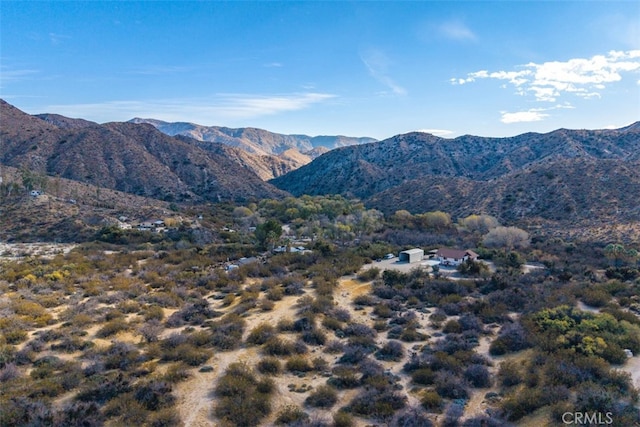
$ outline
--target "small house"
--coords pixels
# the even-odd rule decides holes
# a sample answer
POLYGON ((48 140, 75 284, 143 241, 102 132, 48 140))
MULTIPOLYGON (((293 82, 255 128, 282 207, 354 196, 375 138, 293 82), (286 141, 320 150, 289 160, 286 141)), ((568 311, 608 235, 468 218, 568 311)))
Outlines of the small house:
POLYGON ((478 258, 478 254, 473 251, 469 250, 465 250, 446 248, 442 248, 437 250, 436 257, 442 265, 450 265, 455 266, 459 265, 465 261, 469 259, 474 260, 474 261, 478 258))

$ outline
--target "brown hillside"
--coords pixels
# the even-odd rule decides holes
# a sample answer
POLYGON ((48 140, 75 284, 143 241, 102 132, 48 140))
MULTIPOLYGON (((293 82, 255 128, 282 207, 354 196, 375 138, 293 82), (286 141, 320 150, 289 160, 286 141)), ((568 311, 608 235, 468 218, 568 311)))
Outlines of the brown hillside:
POLYGON ((132 223, 164 218, 177 215, 169 210, 169 203, 103 188, 59 177, 48 177, 43 194, 37 197, 31 197, 22 187, 21 173, 15 168, 3 166, 0 172, 3 185, 8 186, 14 184, 13 190, 0 192, 0 216, 3 220, 0 229, 0 241, 12 242, 54 241, 59 242, 77 242, 93 239, 97 230, 106 225, 117 224, 120 217, 124 216, 132 223))
POLYGON ((54 120, 63 127, 24 113, 2 101, 0 108, 2 127, 0 134, 2 147, 0 160, 3 164, 16 167, 25 167, 43 174, 58 176, 92 184, 97 186, 169 201, 232 200, 242 200, 284 196, 285 193, 262 181, 255 173, 220 154, 205 150, 185 141, 163 134, 150 125, 127 123, 110 123, 102 125, 86 122, 80 127, 69 125, 74 119, 54 120))
POLYGON ((584 218, 608 218, 638 215, 637 197, 640 193, 639 157, 640 149, 640 129, 631 126, 620 130, 559 130, 546 134, 526 134, 510 138, 488 138, 465 136, 449 140, 422 133, 400 135, 381 142, 338 149, 323 155, 304 167, 271 181, 276 185, 294 194, 340 194, 359 198, 386 212, 402 209, 419 212, 441 209, 458 216, 484 212, 512 221, 535 217, 552 220, 572 220, 584 218))
POLYGON ((489 181, 475 181, 464 178, 449 178, 429 177, 419 180, 412 180, 377 194, 368 199, 369 204, 387 213, 392 213, 401 207, 413 212, 445 210, 457 218, 480 212, 490 214, 511 222, 537 218, 542 219, 579 221, 596 219, 607 220, 631 220, 640 216, 640 162, 622 164, 614 160, 590 160, 566 159, 561 161, 536 166, 489 181))

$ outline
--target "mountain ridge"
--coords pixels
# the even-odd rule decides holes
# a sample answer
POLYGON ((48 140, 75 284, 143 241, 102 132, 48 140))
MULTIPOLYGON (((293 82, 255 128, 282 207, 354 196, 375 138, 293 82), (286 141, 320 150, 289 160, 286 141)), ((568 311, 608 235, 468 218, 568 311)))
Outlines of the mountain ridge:
POLYGON ((609 193, 624 212, 640 212, 635 198, 623 193, 622 182, 628 181, 630 194, 640 194, 640 176, 632 171, 640 168, 640 123, 612 130, 579 130, 559 129, 545 134, 527 133, 513 137, 493 138, 465 135, 451 140, 420 132, 401 134, 379 142, 335 149, 298 169, 269 182, 295 195, 339 194, 360 199, 369 205, 391 214, 396 208, 419 212, 437 209, 460 215, 482 212, 490 213, 508 221, 518 220, 527 215, 559 220, 576 219, 586 211, 601 217, 610 217, 602 198, 609 193), (555 207, 542 196, 526 205, 525 197, 537 194, 541 188, 548 192, 547 197, 556 194, 555 207), (566 187, 580 193, 580 182, 592 199, 578 203, 566 187), (567 180, 565 187, 550 186, 546 175, 567 180), (612 170, 611 182, 616 181, 618 187, 609 188, 606 180, 602 181, 606 167, 612 170), (502 201, 520 204, 519 213, 512 212, 502 201), (528 179, 511 188, 518 175, 526 174, 528 179))
MULTIPOLYGON (((244 201, 306 194, 313 195, 339 194, 358 199, 388 214, 403 208, 417 213, 432 210, 444 210, 457 217, 478 213, 489 213, 508 223, 527 221, 615 221, 619 219, 633 221, 640 217, 640 189, 640 121, 619 129, 575 130, 562 128, 546 133, 530 133, 501 138, 466 135, 448 139, 421 132, 401 134, 384 140, 336 148, 327 152, 320 148, 314 148, 319 155, 308 164, 292 171, 298 163, 312 159, 301 154, 297 148, 287 148, 278 155, 250 153, 223 143, 197 140, 185 135, 168 136, 151 123, 115 122, 102 124, 51 114, 31 116, 0 100, 0 149, 0 162, 9 166, 26 167, 35 171, 160 200, 197 203, 205 201, 244 201)), ((238 136, 253 132, 252 127, 235 130, 238 136)))
POLYGON ((146 119, 137 117, 128 121, 134 123, 147 123, 152 125, 162 132, 172 136, 179 135, 188 136, 201 141, 212 142, 217 142, 244 149, 249 152, 257 154, 279 155, 288 150, 295 149, 302 154, 310 153, 313 158, 313 150, 322 147, 329 149, 351 145, 355 145, 378 141, 369 137, 350 137, 341 135, 333 136, 326 135, 314 136, 299 134, 281 134, 253 127, 237 128, 232 128, 221 126, 206 126, 188 122, 170 122, 154 119, 146 119))
POLYGON ((287 194, 260 179, 250 168, 244 167, 221 153, 199 147, 193 141, 166 136, 151 125, 114 122, 102 124, 65 118, 55 115, 47 115, 45 120, 25 113, 2 100, 0 104, 0 114, 2 118, 0 162, 9 166, 28 168, 34 172, 76 180, 107 188, 168 201, 210 201, 258 199, 268 197, 283 197, 287 194))

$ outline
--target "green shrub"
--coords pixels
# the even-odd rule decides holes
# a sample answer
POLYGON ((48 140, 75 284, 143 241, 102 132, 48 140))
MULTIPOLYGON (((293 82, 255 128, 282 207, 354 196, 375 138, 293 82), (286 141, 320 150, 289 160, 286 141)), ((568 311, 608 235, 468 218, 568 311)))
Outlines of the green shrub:
POLYGON ((225 307, 230 306, 235 301, 236 297, 233 293, 229 293, 224 297, 222 301, 222 305, 225 307))
POLYGON ((611 299, 611 295, 602 289, 587 289, 582 295, 582 301, 589 306, 596 307, 602 307, 606 305, 611 299))
POLYGON ((277 326, 277 328, 279 332, 290 332, 294 330, 294 322, 292 319, 288 318, 282 318, 278 321, 277 326))
POLYGON ((211 343, 220 350, 231 350, 236 348, 241 344, 242 336, 246 323, 244 319, 235 313, 231 313, 226 315, 219 320, 211 323, 212 336, 211 343))
POLYGON ((116 334, 119 332, 127 330, 129 327, 128 323, 124 320, 120 319, 114 319, 104 324, 96 333, 96 337, 101 338, 105 338, 116 334))
POLYGON ((282 288, 280 287, 273 287, 268 290, 266 294, 267 298, 271 301, 277 301, 281 300, 284 296, 284 292, 282 288))
POLYGON ((272 357, 265 357, 258 362, 256 366, 259 372, 264 374, 271 375, 276 375, 282 372, 282 365, 279 359, 272 357))
POLYGON ((215 391, 218 398, 214 408, 215 415, 223 421, 239 427, 252 427, 260 424, 261 420, 271 412, 270 395, 275 388, 271 380, 258 381, 251 369, 245 363, 232 363, 219 381, 215 391))
POLYGON ((333 414, 333 427, 351 427, 355 426, 355 422, 350 414, 341 410, 333 414))
POLYGON ((174 361, 181 361, 191 366, 198 366, 203 364, 212 357, 213 353, 211 350, 204 348, 200 348, 186 342, 164 350, 162 357, 163 360, 174 361))
POLYGON ((275 425, 289 425, 293 424, 298 425, 303 425, 303 423, 309 420, 309 415, 297 406, 293 405, 288 405, 280 411, 275 421, 275 425))
POLYGON ((458 321, 456 320, 450 320, 444 325, 443 329, 443 333, 454 333, 459 334, 457 333, 462 333, 462 328, 458 321))
POLYGON ((326 385, 321 385, 316 389, 306 398, 305 403, 306 404, 313 407, 328 408, 332 407, 336 403, 338 399, 338 395, 336 391, 333 387, 326 385))
POLYGON ((294 351, 294 343, 276 336, 274 336, 267 340, 263 346, 263 352, 268 355, 277 356, 287 356, 291 355, 294 351))
POLYGON ((185 380, 191 376, 189 372, 189 368, 185 363, 179 362, 171 365, 167 368, 165 374, 161 378, 165 381, 169 382, 174 383, 185 380))
POLYGON ((170 383, 161 381, 150 381, 150 382, 143 384, 137 386, 133 395, 134 398, 148 410, 155 411, 173 406, 176 400, 172 393, 172 386, 170 383))
POLYGON ((497 378, 502 386, 509 387, 519 384, 524 380, 517 365, 515 361, 504 361, 500 363, 499 370, 497 374, 497 378))
POLYGON ((366 282, 374 280, 380 277, 380 270, 381 269, 375 267, 362 271, 362 272, 358 274, 358 279, 364 282, 366 282))
POLYGON ((150 305, 144 312, 144 317, 145 321, 156 320, 160 321, 163 320, 164 316, 164 310, 160 307, 156 305, 150 305))
POLYGON ((246 339, 247 343, 255 345, 261 345, 268 341, 272 337, 277 333, 274 327, 267 323, 261 323, 252 329, 246 339))
POLYGON ((148 422, 149 427, 180 427, 184 425, 181 420, 177 412, 174 408, 165 408, 158 411, 154 412, 149 415, 148 422))
POLYGON ((411 373, 412 380, 415 384, 424 385, 433 385, 435 378, 435 373, 429 368, 422 368, 416 370, 411 373))
POLYGON ((432 390, 427 390, 422 394, 420 402, 424 409, 430 412, 441 413, 444 406, 444 402, 442 398, 436 391, 432 390))
POLYGON ((287 370, 291 372, 309 372, 313 370, 313 367, 309 361, 305 357, 301 356, 291 356, 287 361, 285 365, 287 370))
POLYGON ((273 301, 269 299, 264 298, 259 301, 260 310, 265 311, 270 311, 274 309, 275 305, 273 301))

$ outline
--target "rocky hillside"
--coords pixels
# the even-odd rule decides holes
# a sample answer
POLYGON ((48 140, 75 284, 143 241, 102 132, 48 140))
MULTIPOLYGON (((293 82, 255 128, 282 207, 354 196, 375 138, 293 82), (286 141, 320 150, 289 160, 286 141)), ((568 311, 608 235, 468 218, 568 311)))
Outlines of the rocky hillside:
POLYGON ((262 180, 266 181, 285 174, 311 161, 310 157, 299 154, 303 159, 288 156, 286 152, 279 156, 264 154, 258 154, 249 152, 242 149, 215 142, 203 141, 199 141, 192 138, 180 135, 174 137, 188 144, 196 146, 206 151, 229 159, 259 176, 262 180))
POLYGON ((129 223, 180 216, 169 209, 170 203, 103 188, 59 177, 49 177, 46 181, 46 189, 40 196, 34 197, 22 190, 22 173, 18 169, 6 166, 0 166, 0 175, 2 182, 0 189, 0 216, 3 220, 0 229, 0 242, 33 242, 40 241, 77 242, 94 239, 96 231, 105 226, 117 224, 122 217, 126 217, 129 223))
POLYGON ((509 138, 488 138, 465 136, 454 139, 445 139, 422 133, 399 135, 381 142, 338 149, 321 156, 308 165, 272 181, 278 187, 295 194, 340 194, 360 198, 388 213, 401 208, 416 212, 439 209, 462 215, 477 212, 485 212, 510 220, 533 216, 548 219, 572 219, 590 216, 605 217, 613 212, 637 216, 640 210, 637 197, 640 192, 640 128, 636 124, 619 130, 559 130, 545 134, 530 133, 509 138))
POLYGON ((486 181, 478 181, 459 177, 443 178, 433 176, 409 181, 371 196, 367 201, 373 207, 389 213, 401 208, 414 212, 445 210, 457 218, 479 212, 488 212, 510 222, 542 218, 550 220, 632 220, 640 216, 640 202, 637 197, 640 193, 640 161, 622 164, 617 160, 566 159, 556 162, 532 166, 526 170, 510 173, 500 178, 486 181))
POLYGON ((0 115, 2 119, 2 127, 0 131, 0 163, 16 167, 26 167, 34 172, 76 180, 101 187, 168 201, 243 200, 270 197, 280 197, 286 194, 259 178, 254 172, 219 152, 198 147, 195 141, 171 137, 160 132, 151 125, 128 123, 108 123, 103 125, 49 114, 42 118, 29 115, 0 100, 0 115))
POLYGON ((233 147, 240 148, 247 152, 263 156, 276 156, 284 161, 284 172, 290 171, 310 162, 314 158, 327 151, 336 148, 373 142, 377 140, 367 137, 327 136, 287 135, 275 133, 255 128, 232 128, 213 126, 204 126, 192 123, 180 122, 165 122, 160 120, 135 118, 129 122, 151 124, 166 135, 183 135, 200 141, 221 143, 233 147))

